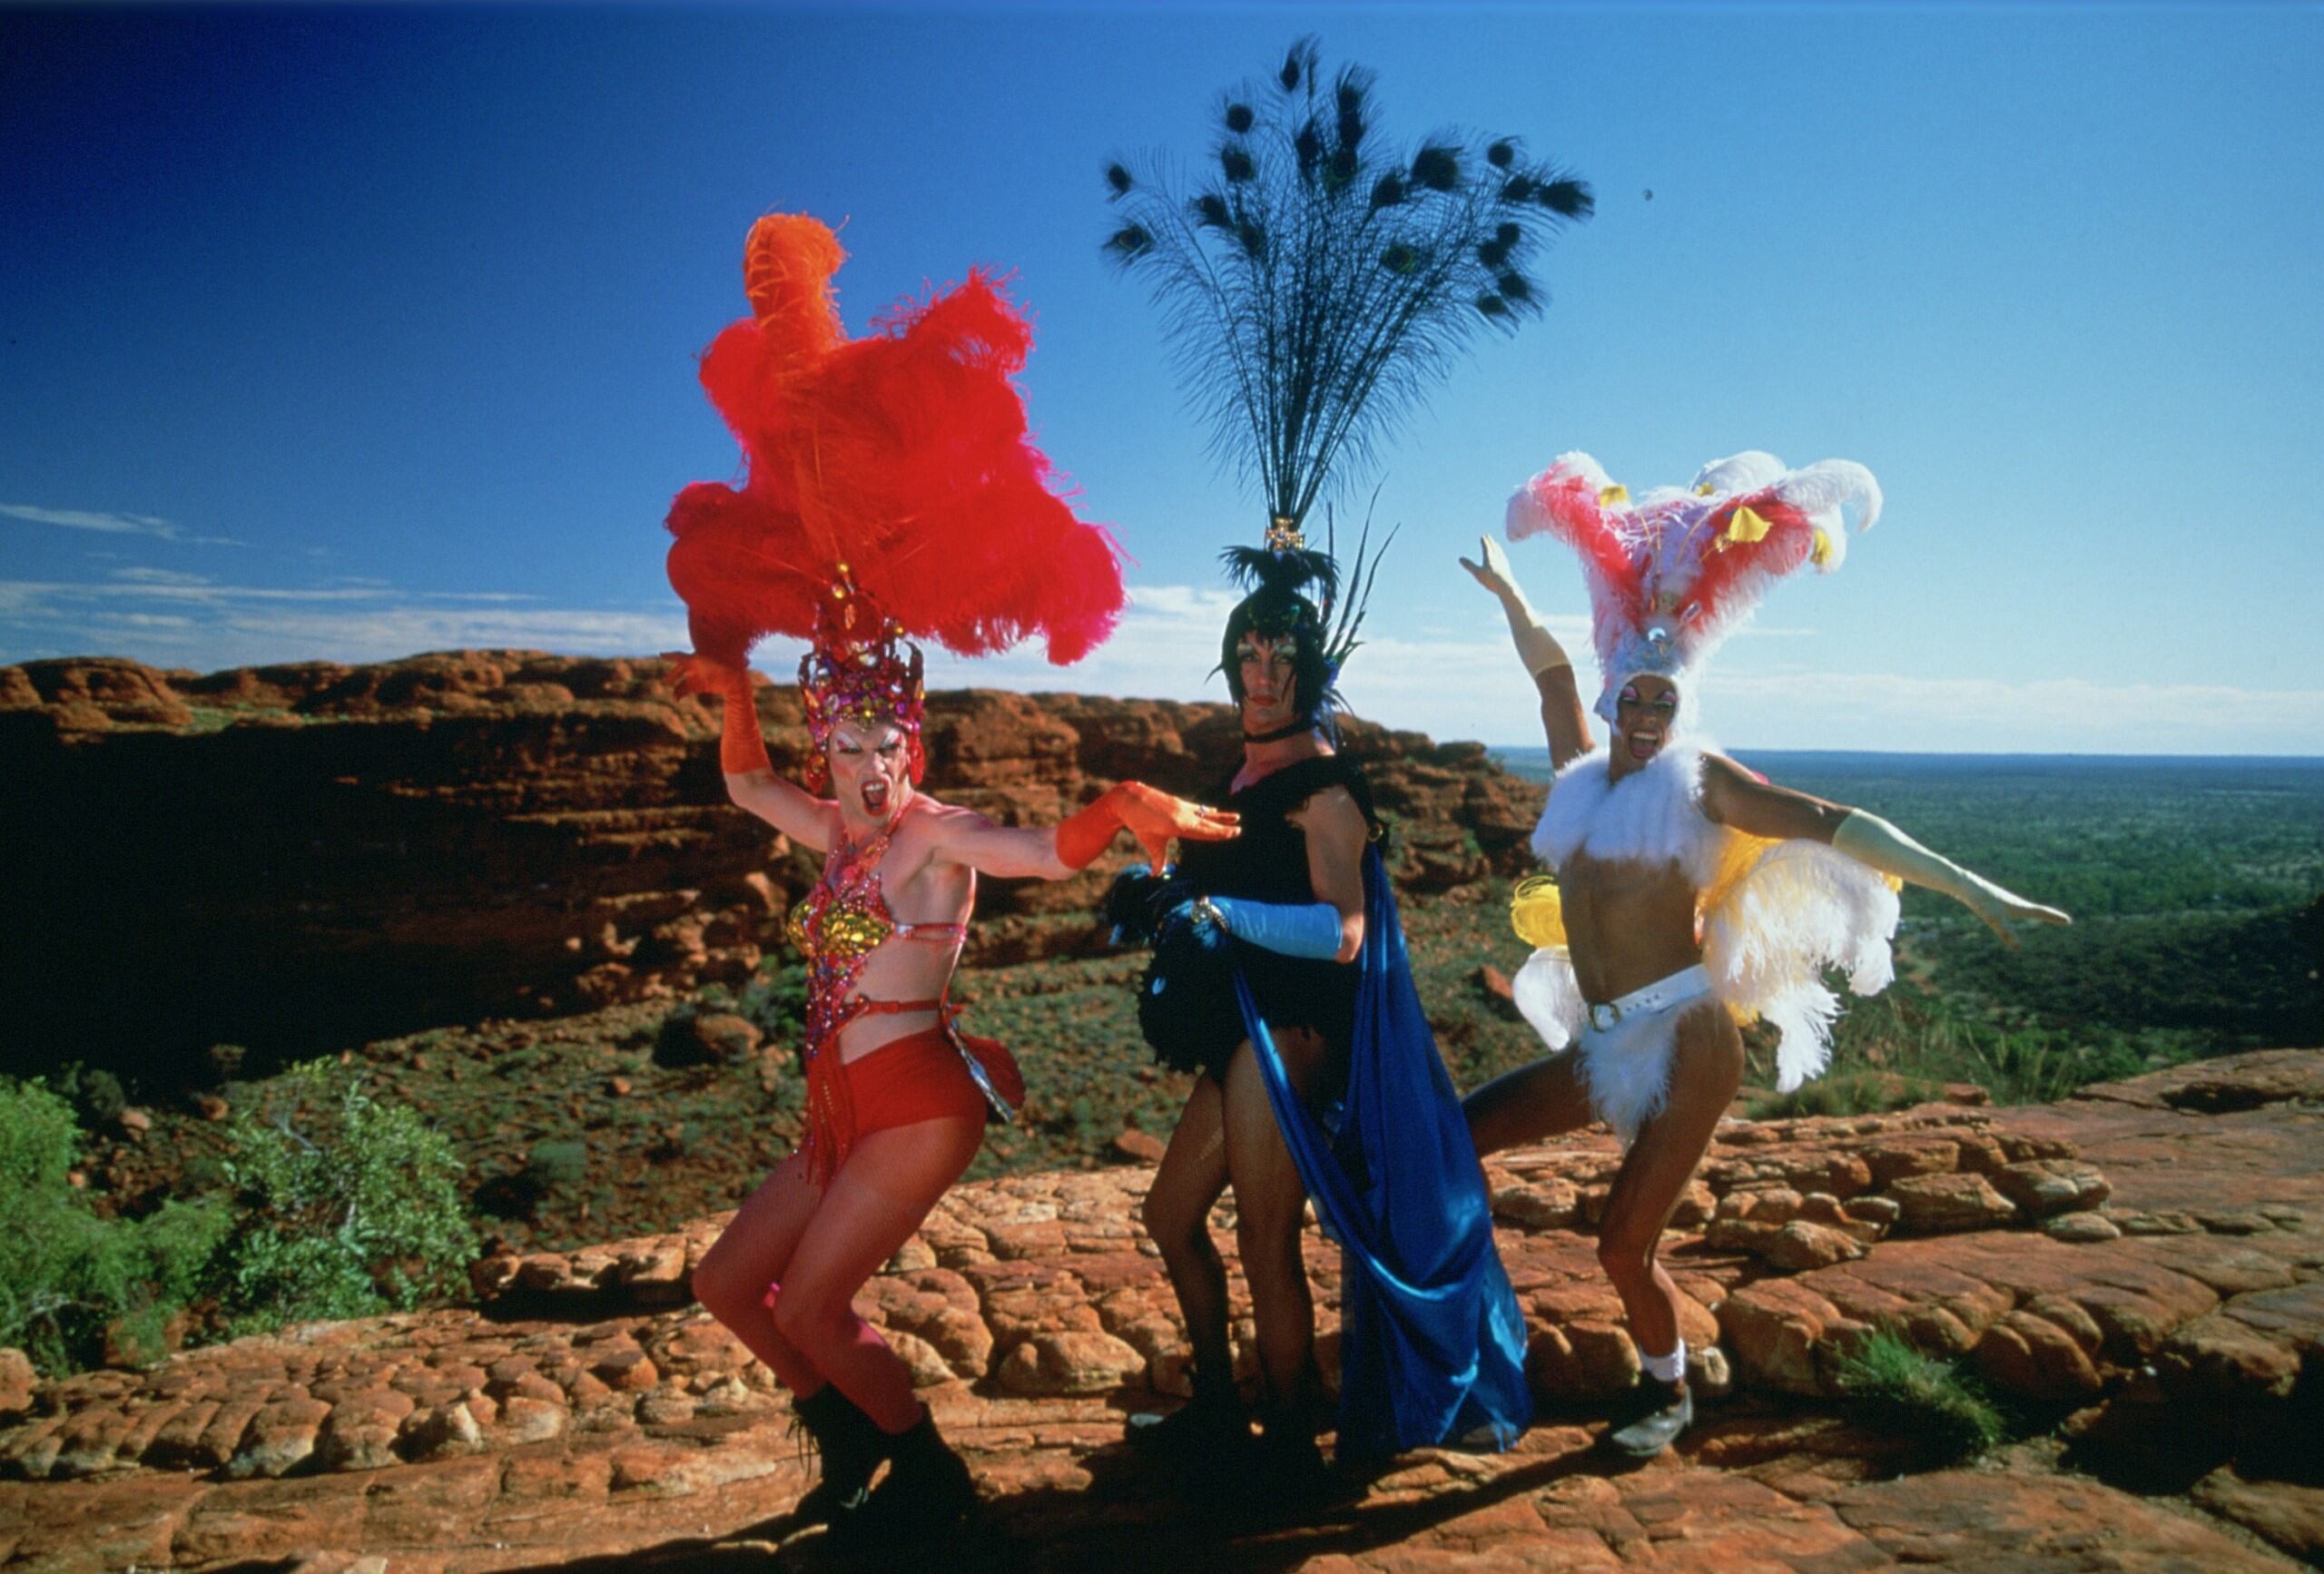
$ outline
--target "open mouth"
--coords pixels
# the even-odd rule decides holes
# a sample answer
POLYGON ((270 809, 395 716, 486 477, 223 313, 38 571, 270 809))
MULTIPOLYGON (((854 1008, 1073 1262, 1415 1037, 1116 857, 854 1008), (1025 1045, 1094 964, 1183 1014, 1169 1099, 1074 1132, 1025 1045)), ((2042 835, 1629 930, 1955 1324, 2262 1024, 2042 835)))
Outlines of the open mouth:
POLYGON ((860 789, 860 798, 865 812, 876 817, 884 813, 888 804, 890 793, 889 784, 883 780, 873 779, 863 782, 860 789))
POLYGON ((1627 735, 1627 743, 1630 755, 1634 760, 1642 762, 1650 758, 1659 751, 1663 740, 1659 734, 1645 733, 1633 733, 1627 735))

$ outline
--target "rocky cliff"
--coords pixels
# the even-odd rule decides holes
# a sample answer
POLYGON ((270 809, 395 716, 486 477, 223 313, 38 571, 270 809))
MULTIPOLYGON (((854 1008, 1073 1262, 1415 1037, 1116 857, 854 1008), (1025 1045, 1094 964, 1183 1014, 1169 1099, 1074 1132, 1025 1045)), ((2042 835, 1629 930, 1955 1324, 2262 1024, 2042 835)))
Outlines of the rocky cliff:
MULTIPOLYGON (((446 653, 365 667, 308 664, 195 674, 101 658, 0 666, 0 833, 7 843, 8 897, 0 903, 0 1069, 37 1070, 74 1058, 167 1078, 193 1076, 199 1050, 226 1041, 259 1051, 252 1067, 428 1027, 583 1008, 746 977, 815 870, 812 861, 724 801, 710 703, 673 699, 660 663, 493 651, 446 653)), ((1189 792, 1218 781, 1239 745, 1226 707, 970 690, 930 696, 930 791, 1010 823, 1046 823, 1125 776, 1189 792)), ((1397 824, 1393 867, 1407 890, 1433 890, 1520 867, 1540 792, 1492 765, 1479 744, 1443 743, 1356 722, 1345 736, 1397 824)), ((1100 939, 1088 919, 1105 876, 1097 871, 1067 883, 989 881, 968 959, 990 964, 1096 951, 1100 939)), ((796 690, 771 684, 758 699, 776 768, 795 770, 807 745, 796 690)))
MULTIPOLYGON (((1590 1229, 1617 1155, 1602 1132, 1502 1156, 1489 1165, 1500 1245, 1532 1330, 1529 1369, 1545 1413, 1515 1451, 1497 1457, 1425 1450, 1342 1481, 1336 1501, 1298 1513, 1224 1510, 1124 1454, 1120 1412, 1182 1392, 1186 1350, 1167 1281, 1136 1215, 1149 1170, 1030 1176, 957 1188, 862 1296, 977 1470, 985 1508, 939 1560, 990 1569, 1540 1567, 1853 1569, 1910 1564, 1985 1569, 2266 1569, 2324 1554, 2324 1490, 2314 1448, 2324 1417, 2324 1056, 2277 1050, 2089 1088, 2060 1106, 1998 1111, 1941 1104, 1887 1117, 1725 1123, 1663 1254, 1681 1291, 1703 1416, 1672 1457, 1620 1474, 1590 1451, 1605 1396, 1635 1377, 1635 1360, 1593 1255, 1590 1229), (1836 1401, 1836 1358, 1877 1324, 1966 1364, 2024 1417, 2026 1437, 1981 1468, 1927 1469, 1913 1431, 1836 1401)), ((176 1356, 149 1372, 99 1372, 45 1385, 0 1371, 1 1565, 39 1569, 291 1568, 311 1570, 764 1567, 808 1479, 784 1435, 788 1404, 728 1335, 687 1303, 686 1274, 724 1219, 578 1252, 487 1258, 474 1274, 485 1306, 317 1326, 176 1356)), ((1335 1321, 1336 1254, 1310 1236, 1323 1325, 1335 1321)), ((847 1564, 810 1537, 783 1548, 786 1565, 893 1567, 891 1556, 847 1564)), ((1213 1220, 1232 1262, 1231 1217, 1213 1220)))

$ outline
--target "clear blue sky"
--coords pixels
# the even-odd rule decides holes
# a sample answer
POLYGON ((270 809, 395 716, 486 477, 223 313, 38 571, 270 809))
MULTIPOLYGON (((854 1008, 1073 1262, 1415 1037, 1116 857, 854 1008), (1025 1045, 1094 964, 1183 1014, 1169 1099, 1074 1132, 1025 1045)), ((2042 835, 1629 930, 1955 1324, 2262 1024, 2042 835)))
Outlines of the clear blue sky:
MULTIPOLYGON (((2324 753, 2324 638, 2311 604, 2324 570, 2310 477, 2323 448, 2324 11, 2299 8, 1183 9, 0 11, 0 660, 100 652, 197 668, 301 658, 375 659, 467 644, 645 653, 683 639, 661 567, 664 507, 684 482, 732 476, 735 450, 694 382, 694 357, 742 307, 739 245, 758 212, 788 208, 845 221, 842 300, 850 323, 976 262, 1012 269, 1040 335, 1025 385, 1044 447, 1130 551, 1137 607, 1114 645, 1074 670, 1026 655, 939 666, 944 681, 1196 697, 1216 645, 1219 545, 1256 536, 1256 493, 1216 467, 1174 387, 1146 296, 1099 261, 1108 155, 1205 146, 1218 89, 1266 70, 1301 32, 1376 70, 1386 131, 1408 138, 1446 122, 1520 135, 1594 182, 1600 210, 1545 261, 1551 310, 1510 340, 1487 339, 1386 452, 1379 518, 1405 526, 1345 687, 1358 712, 1443 735, 1538 743, 1526 684, 1482 595, 1453 565, 1521 480, 1564 448, 1587 448, 1637 490, 1743 448, 1867 463, 1887 488, 1890 513, 1837 576, 1786 584, 1720 658, 1705 695, 1709 728, 1733 746, 2324 753)), ((1579 647, 1582 595, 1571 558, 1539 543, 1516 549, 1521 576, 1579 647)))

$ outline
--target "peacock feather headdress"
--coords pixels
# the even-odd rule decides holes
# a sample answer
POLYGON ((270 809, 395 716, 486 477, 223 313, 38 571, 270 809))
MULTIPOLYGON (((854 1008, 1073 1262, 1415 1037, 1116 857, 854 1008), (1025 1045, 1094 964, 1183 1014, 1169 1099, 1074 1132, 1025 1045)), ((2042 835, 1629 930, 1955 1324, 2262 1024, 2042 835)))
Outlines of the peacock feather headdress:
POLYGON ((1527 157, 1519 141, 1436 132, 1415 145, 1394 144, 1376 126, 1373 74, 1353 64, 1327 74, 1313 38, 1293 44, 1270 81, 1228 93, 1206 172, 1188 189, 1158 169, 1142 177, 1118 159, 1104 171, 1109 196, 1122 216, 1102 250, 1127 271, 1149 281, 1189 396, 1211 424, 1213 448, 1261 487, 1266 516, 1265 545, 1230 549, 1229 567, 1273 600, 1319 586, 1318 622, 1335 614, 1350 650, 1377 559, 1359 555, 1344 595, 1330 554, 1305 546, 1304 522, 1376 460, 1378 446, 1481 330, 1507 332, 1544 309, 1548 297, 1529 269, 1559 229, 1592 212, 1590 188, 1566 172, 1527 157))

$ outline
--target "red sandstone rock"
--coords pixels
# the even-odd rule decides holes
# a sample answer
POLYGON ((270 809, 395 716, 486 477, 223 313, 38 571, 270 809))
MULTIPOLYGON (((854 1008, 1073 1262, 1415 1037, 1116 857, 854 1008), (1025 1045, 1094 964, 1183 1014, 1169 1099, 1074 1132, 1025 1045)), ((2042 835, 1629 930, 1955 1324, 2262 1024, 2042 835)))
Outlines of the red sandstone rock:
POLYGON ((30 1408, 37 1380, 35 1371, 25 1352, 12 1348, 0 1348, 0 1422, 5 1422, 23 1413, 30 1408))
POLYGON ((2312 1564, 2324 1557, 2324 1488, 2280 1481, 2245 1481, 2232 1466, 2223 1466, 2200 1480, 2190 1494, 2199 1505, 2252 1530, 2280 1549, 2312 1564))
MULTIPOLYGON (((0 826, 12 849, 12 921, 61 954, 104 954, 134 988, 64 1003, 29 979, 0 984, 0 1011, 25 1039, 306 1043, 320 1048, 557 1003, 608 1003, 740 975, 779 939, 777 924, 815 865, 726 801, 715 766, 715 709, 670 697, 659 662, 584 660, 501 651, 443 653, 363 668, 312 664, 174 678, 130 663, 88 660, 0 668, 12 785, 0 826), (173 791, 126 822, 111 806, 160 762, 173 791), (238 718, 222 731, 166 736, 193 720, 179 695, 238 718), (114 896, 138 890, 144 922, 123 930, 114 896), (246 812, 253 779, 267 782, 268 813, 246 812)), ((1239 745, 1225 706, 954 691, 930 696, 931 792, 1012 824, 1050 821, 1123 775, 1185 792, 1215 784, 1239 745)), ((1475 745, 1445 745, 1353 721, 1343 726, 1344 750, 1373 772, 1378 801, 1403 821, 1391 873, 1433 885, 1521 869, 1541 790, 1498 770, 1475 745)), ((981 896, 971 962, 1100 952, 1104 941, 1090 916, 1107 875, 1101 866, 1070 882, 998 882, 981 896)), ((775 767, 795 772, 806 752, 803 713, 795 689, 769 684, 758 703, 775 767)))
MULTIPOLYGON (((1871 1481, 1905 1462, 1837 1417, 1788 1414, 1779 1395, 1826 1390, 1831 1357, 1874 1322, 1893 1323, 1929 1351, 1965 1355, 2003 1392, 2084 1408, 2072 1430, 2095 1451, 2230 1454, 2240 1436, 2280 1436, 2303 1365, 2324 1343, 2324 1202, 2313 1176, 2319 1117, 2290 1099, 2193 1115, 2132 1096, 1933 1125, 1925 1114, 1722 1127, 1705 1185, 1719 1220, 1832 1231, 1879 1222, 1881 1197, 1800 1185, 1836 1153, 1935 1136, 1963 1163, 2072 1158, 2140 1205, 2260 1219, 2252 1234, 2133 1235, 2072 1245, 2024 1226, 1874 1242, 1862 1256, 1792 1274, 1677 1234, 1664 1246, 1706 1404, 1727 1362, 1745 1403, 1709 1409, 1684 1458, 1617 1479, 1584 1459, 1585 1429, 1539 1427, 1512 1457, 1409 1456, 1315 1530, 1288 1526, 1253 1540, 1177 1541, 1185 1515, 1141 1478, 1083 1462, 1119 1436, 1118 1407, 1182 1375, 1185 1341, 1168 1287, 1135 1220, 1142 1170, 1020 1177, 957 1188, 858 1303, 909 1361, 947 1432, 970 1456, 1010 1543, 1031 1555, 1120 1534, 1164 1559, 1315 1557, 1367 1568, 1421 1567, 1454 1559, 1870 1567, 1892 1558, 2004 1565, 2250 1567, 2250 1554, 2194 1521, 2014 1458, 2007 1469, 1871 1481)), ((493 1293, 572 1297, 563 1322, 446 1311, 323 1326, 177 1355, 147 1372, 101 1372, 37 1387, 24 1420, 0 1422, 0 1557, 151 1563, 386 1555, 425 1567, 474 1568, 647 1553, 646 1569, 736 1559, 807 1483, 781 1445, 785 1408, 735 1341, 695 1309, 656 1305, 727 1221, 722 1215, 673 1235, 495 1262, 493 1293)), ((1496 1157, 1490 1168, 1502 1254, 1532 1327, 1531 1378, 1554 1404, 1629 1381, 1636 1357, 1588 1237, 1551 1208, 1528 1223, 1510 1199, 1604 1185, 1612 1145, 1598 1136, 1496 1157)), ((2248 1467, 2211 1476, 2198 1500, 2306 1557, 2311 1500, 2248 1467)), ((1311 1241, 1327 1370, 1334 1366, 1337 1256, 1311 1241)), ((2001 1169, 1916 1177, 1996 1184, 2001 1169)))
POLYGON ((1901 1205, 1899 1230, 1920 1234, 1943 1234, 1989 1228, 2012 1222, 2019 1210, 1983 1176, 1965 1174, 1914 1174, 1892 1182, 1885 1193, 1901 1205))
POLYGON ((1112 1156, 1125 1162, 1145 1165, 1159 1165, 1166 1150, 1166 1145, 1161 1138, 1141 1130, 1129 1128, 1118 1135, 1108 1146, 1112 1156))
POLYGON ((2059 1214, 2093 1209, 2102 1205, 2112 1191, 2102 1175, 2091 1166, 2072 1159, 2040 1159, 2008 1165, 1992 1173, 1993 1186, 2020 1208, 2029 1219, 2044 1219, 2059 1214))

